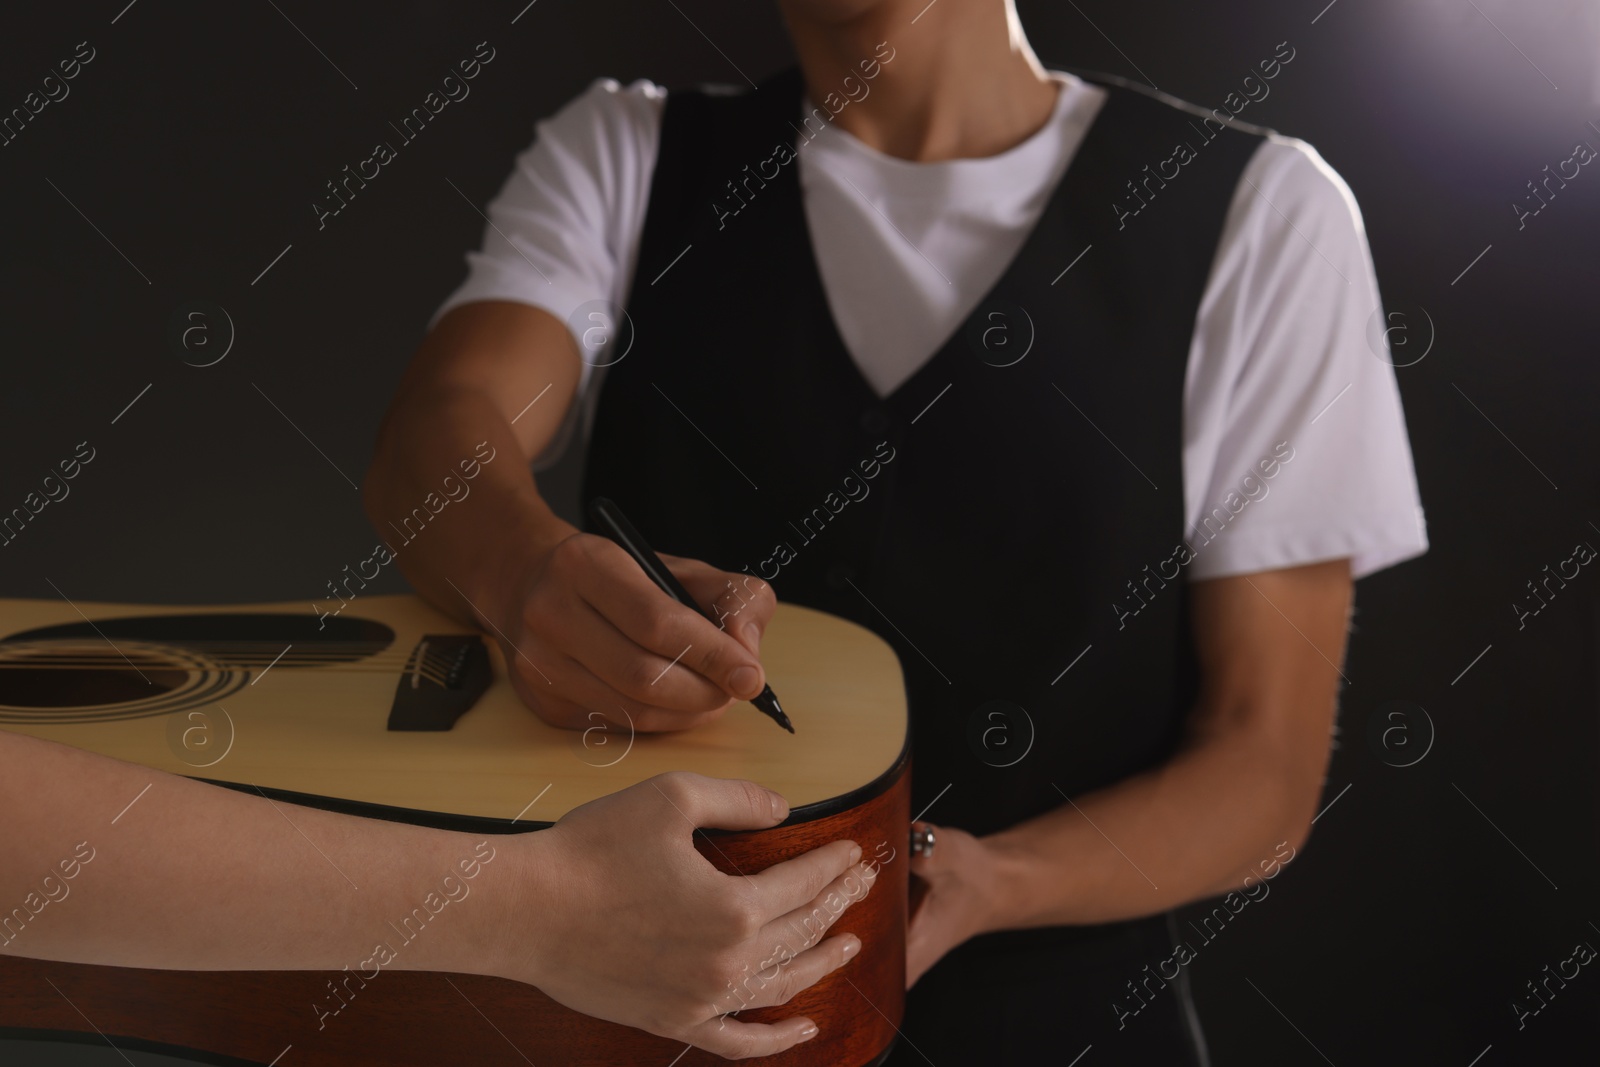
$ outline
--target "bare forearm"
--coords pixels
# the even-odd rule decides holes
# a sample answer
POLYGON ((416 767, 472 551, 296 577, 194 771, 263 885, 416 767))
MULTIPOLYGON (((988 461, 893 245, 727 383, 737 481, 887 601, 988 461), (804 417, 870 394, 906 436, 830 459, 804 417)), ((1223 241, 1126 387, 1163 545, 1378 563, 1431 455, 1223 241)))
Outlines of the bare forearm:
POLYGON ((29 957, 125 966, 190 969, 369 969, 378 964, 397 968, 488 972, 491 946, 515 882, 515 857, 481 837, 337 815, 216 787, 33 738, 0 732, 0 805, 8 814, 0 870, 0 951, 29 957), (390 945, 390 959, 373 958, 378 944, 390 945))
POLYGON ((1151 914, 1231 889, 1273 856, 1282 841, 1297 849, 1310 816, 1300 795, 1260 749, 1238 739, 1217 739, 1182 752, 1161 767, 1063 803, 1060 808, 984 839, 996 856, 1001 897, 996 906, 997 928, 1108 922, 1151 914))
POLYGON ((1325 777, 1350 601, 1349 563, 1341 559, 1277 571, 1196 582, 1192 607, 1203 686, 1188 720, 1188 743, 1163 766, 1070 801, 1049 813, 985 839, 998 865, 991 925, 995 928, 1110 921, 1146 915, 1243 886, 1247 877, 1264 878, 1304 843, 1325 777))
POLYGON ((398 397, 388 416, 363 493, 368 517, 395 553, 398 568, 424 597, 462 621, 476 625, 476 612, 494 613, 487 601, 498 583, 497 556, 491 545, 515 539, 544 548, 572 533, 572 528, 552 512, 539 493, 522 449, 498 403, 478 390, 459 388, 446 391, 409 390, 398 397))

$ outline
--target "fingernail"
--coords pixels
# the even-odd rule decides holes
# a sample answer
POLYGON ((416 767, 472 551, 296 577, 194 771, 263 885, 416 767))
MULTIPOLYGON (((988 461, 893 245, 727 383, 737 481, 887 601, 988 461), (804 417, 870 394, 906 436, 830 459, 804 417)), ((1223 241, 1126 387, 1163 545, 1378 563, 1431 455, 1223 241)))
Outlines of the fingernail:
POLYGON ((806 1041, 815 1037, 818 1032, 818 1027, 813 1023, 808 1023, 801 1029, 801 1041, 806 1041))
POLYGON ((842 954, 845 959, 853 957, 859 950, 861 946, 860 940, 851 935, 842 949, 842 954))
POLYGON ((769 792, 769 796, 772 814, 774 818, 780 821, 786 817, 788 813, 788 806, 786 800, 778 794, 769 792))
POLYGON ((755 695, 759 680, 758 672, 753 668, 746 665, 735 670, 730 677, 730 687, 736 695, 748 693, 755 695))
POLYGON ((848 862, 853 865, 861 858, 862 851, 859 845, 852 845, 849 855, 848 862))
POLYGON ((753 647, 759 648, 761 637, 761 629, 754 623, 746 623, 745 630, 748 638, 753 647))

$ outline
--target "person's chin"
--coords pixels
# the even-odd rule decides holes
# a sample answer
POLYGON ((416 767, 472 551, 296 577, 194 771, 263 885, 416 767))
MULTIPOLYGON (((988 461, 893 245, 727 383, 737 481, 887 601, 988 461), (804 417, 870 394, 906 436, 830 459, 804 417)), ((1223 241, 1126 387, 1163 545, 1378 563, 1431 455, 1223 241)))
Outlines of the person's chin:
POLYGON ((876 8, 888 6, 893 0, 778 0, 780 7, 788 17, 800 16, 809 21, 833 24, 851 22, 876 8))

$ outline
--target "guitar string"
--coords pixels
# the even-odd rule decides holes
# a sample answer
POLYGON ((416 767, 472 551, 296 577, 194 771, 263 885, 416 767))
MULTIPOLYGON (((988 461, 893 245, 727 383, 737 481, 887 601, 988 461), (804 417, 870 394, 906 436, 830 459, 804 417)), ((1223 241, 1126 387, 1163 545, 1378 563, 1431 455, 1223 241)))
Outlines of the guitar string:
MULTIPOLYGON (((133 669, 125 660, 37 660, 0 660, 0 670, 111 670, 128 672, 133 669)), ((286 656, 275 665, 282 667, 352 673, 404 674, 418 668, 414 663, 397 664, 331 663, 322 661, 302 662, 286 656)), ((162 662, 145 659, 136 661, 136 665, 146 671, 177 671, 190 672, 208 670, 218 671, 263 669, 271 665, 265 660, 257 662, 222 662, 211 664, 197 664, 189 662, 162 662)), ((452 672, 450 663, 429 660, 420 665, 421 671, 429 676, 443 678, 452 672)))
MULTIPOLYGON (((287 656, 278 648, 278 654, 254 653, 216 653, 216 661, 234 664, 269 664, 273 662, 300 662, 304 664, 335 664, 339 662, 367 662, 371 664, 409 664, 417 661, 415 656, 312 656, 312 654, 287 656)), ((10 656, 0 652, 0 662, 115 662, 126 663, 122 656, 83 650, 82 653, 35 653, 28 656, 10 656)), ((158 656, 139 649, 131 649, 133 656, 145 662, 194 662, 174 656, 158 656)), ((449 664, 457 658, 447 653, 427 653, 421 660, 430 664, 449 664)))
MULTIPOLYGON (((404 674, 416 669, 414 658, 376 658, 359 661, 343 660, 344 665, 334 665, 342 661, 331 658, 318 659, 282 655, 271 661, 264 656, 253 660, 235 656, 215 665, 198 665, 193 662, 152 660, 146 657, 141 660, 144 667, 151 671, 168 670, 192 671, 199 669, 247 669, 278 664, 288 667, 314 668, 345 673, 395 673, 398 666, 404 674)), ((120 658, 86 652, 70 655, 50 654, 0 659, 0 670, 129 670, 128 661, 120 658)), ((454 664, 450 656, 428 653, 419 667, 423 676, 443 686, 454 664)))
MULTIPOLYGON (((151 656, 135 656, 133 661, 117 656, 95 656, 90 653, 76 656, 34 656, 0 657, 0 669, 7 667, 98 667, 103 664, 126 669, 131 661, 155 670, 164 669, 193 670, 208 667, 261 667, 272 664, 289 664, 301 667, 332 667, 339 664, 360 664, 385 670, 408 669, 418 661, 412 657, 401 659, 359 659, 339 656, 318 657, 300 656, 225 656, 213 661, 190 661, 151 656)), ((449 671, 454 664, 454 656, 427 656, 421 661, 425 668, 449 671)))
MULTIPOLYGON (((371 644, 350 643, 342 647, 330 642, 319 643, 325 647, 285 654, 286 650, 276 645, 257 642, 207 642, 176 647, 202 655, 210 653, 229 663, 255 664, 279 662, 295 662, 307 665, 355 661, 388 667, 409 665, 415 661, 415 651, 368 653, 371 644)), ((47 658, 55 662, 88 664, 107 662, 127 665, 122 653, 131 652, 158 659, 167 649, 128 644, 116 653, 93 647, 77 646, 59 650, 47 645, 0 642, 0 667, 15 663, 32 663, 47 658)), ((424 653, 423 662, 447 668, 455 662, 459 654, 456 650, 434 648, 424 653)))
MULTIPOLYGON (((163 654, 174 648, 182 652, 207 653, 231 657, 275 657, 287 650, 283 646, 258 644, 229 646, 218 643, 195 643, 186 645, 151 645, 125 644, 123 648, 132 648, 148 654, 163 654)), ((356 659, 387 661, 410 661, 416 652, 367 651, 370 646, 351 646, 347 648, 328 648, 308 649, 294 653, 295 658, 356 659)), ((60 646, 5 644, 0 642, 0 657, 28 655, 37 656, 81 655, 86 656, 111 655, 99 646, 60 646)), ((447 659, 456 654, 453 650, 432 648, 424 655, 434 659, 447 659)))
MULTIPOLYGON (((171 649, 203 655, 209 653, 232 659, 275 658, 287 651, 283 646, 254 644, 247 646, 224 647, 217 643, 196 643, 178 646, 125 644, 124 649, 132 649, 147 655, 171 655, 171 649)), ((301 659, 348 660, 358 659, 381 662, 410 662, 415 656, 415 652, 367 652, 368 646, 352 646, 347 648, 309 649, 295 652, 291 658, 301 659)), ((38 657, 78 656, 87 658, 110 657, 114 654, 97 645, 87 646, 12 645, 0 644, 0 658, 29 656, 38 657)), ((432 648, 423 655, 429 660, 446 661, 457 655, 453 650, 432 648)))

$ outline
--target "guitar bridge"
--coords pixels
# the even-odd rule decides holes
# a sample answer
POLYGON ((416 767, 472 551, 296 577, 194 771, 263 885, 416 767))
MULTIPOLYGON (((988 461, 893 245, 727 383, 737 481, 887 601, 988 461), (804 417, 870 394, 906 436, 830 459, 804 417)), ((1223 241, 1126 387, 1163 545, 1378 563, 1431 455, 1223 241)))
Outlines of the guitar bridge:
POLYGON ((390 731, 449 731, 465 712, 471 708, 486 690, 492 678, 487 649, 479 635, 425 635, 412 650, 397 686, 387 725, 390 731))

